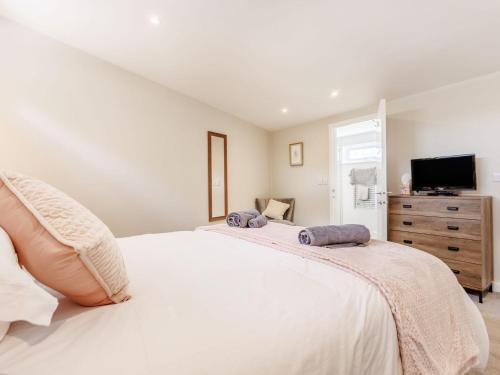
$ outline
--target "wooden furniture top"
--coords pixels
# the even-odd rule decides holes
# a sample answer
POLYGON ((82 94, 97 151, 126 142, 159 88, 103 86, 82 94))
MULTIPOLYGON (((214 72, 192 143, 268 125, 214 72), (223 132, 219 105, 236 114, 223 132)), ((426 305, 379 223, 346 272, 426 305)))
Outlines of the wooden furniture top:
POLYGON ((390 194, 389 197, 392 198, 415 198, 436 199, 480 199, 491 198, 491 196, 481 195, 472 195, 474 194, 466 195, 449 196, 443 195, 434 196, 424 195, 408 195, 394 194, 390 194))

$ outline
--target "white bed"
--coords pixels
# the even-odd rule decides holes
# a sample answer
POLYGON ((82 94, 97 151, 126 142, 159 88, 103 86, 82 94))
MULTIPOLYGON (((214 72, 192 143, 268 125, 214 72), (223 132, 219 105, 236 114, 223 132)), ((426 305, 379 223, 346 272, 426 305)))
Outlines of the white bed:
MULTIPOLYGON (((0 374, 17 375, 102 375, 106 374, 137 375, 147 374, 162 375, 257 375, 402 374, 395 324, 386 301, 374 286, 344 271, 242 240, 204 231, 194 231, 132 237, 119 240, 127 266, 133 298, 126 303, 95 308, 80 307, 62 298, 50 328, 38 327, 16 322, 0 345, 0 374)), ((468 304, 481 352, 481 362, 484 367, 488 353, 488 340, 484 324, 478 310, 470 300, 468 304)))

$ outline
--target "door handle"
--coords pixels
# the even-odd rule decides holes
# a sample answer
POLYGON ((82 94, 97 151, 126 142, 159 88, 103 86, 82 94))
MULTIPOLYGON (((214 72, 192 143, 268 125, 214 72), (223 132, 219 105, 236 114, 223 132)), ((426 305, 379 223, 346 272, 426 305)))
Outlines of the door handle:
POLYGON ((410 221, 403 221, 403 224, 407 226, 411 226, 413 223, 410 221))
POLYGON ((460 271, 459 270, 451 269, 454 274, 460 274, 460 271))
POLYGON ((459 226, 448 225, 448 227, 447 225, 448 230, 458 231, 459 230, 459 226))
POLYGON ((406 244, 413 244, 413 241, 411 240, 406 240, 406 239, 402 241, 406 244))
POLYGON ((448 250, 451 251, 457 252, 461 249, 459 247, 449 246, 448 245, 448 250))
POLYGON ((403 208, 408 209, 412 208, 412 205, 410 204, 403 204, 403 208))
POLYGON ((453 206, 448 206, 447 209, 449 211, 459 211, 459 207, 453 206))

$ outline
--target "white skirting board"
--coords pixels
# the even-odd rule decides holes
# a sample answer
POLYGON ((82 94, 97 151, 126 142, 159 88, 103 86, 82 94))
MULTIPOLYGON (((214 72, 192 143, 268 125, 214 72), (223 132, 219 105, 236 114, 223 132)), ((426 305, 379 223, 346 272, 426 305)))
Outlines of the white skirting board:
POLYGON ((493 281, 492 283, 493 287, 493 292, 500 292, 500 282, 493 281))

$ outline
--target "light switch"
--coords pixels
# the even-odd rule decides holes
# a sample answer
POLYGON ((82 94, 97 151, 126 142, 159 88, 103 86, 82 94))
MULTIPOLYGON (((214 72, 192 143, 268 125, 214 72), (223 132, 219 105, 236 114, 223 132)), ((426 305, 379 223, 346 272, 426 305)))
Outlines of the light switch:
POLYGON ((500 182, 500 172, 494 172, 493 175, 493 182, 500 182))
POLYGON ((319 178, 318 179, 318 185, 323 186, 328 185, 328 177, 322 176, 319 178))

